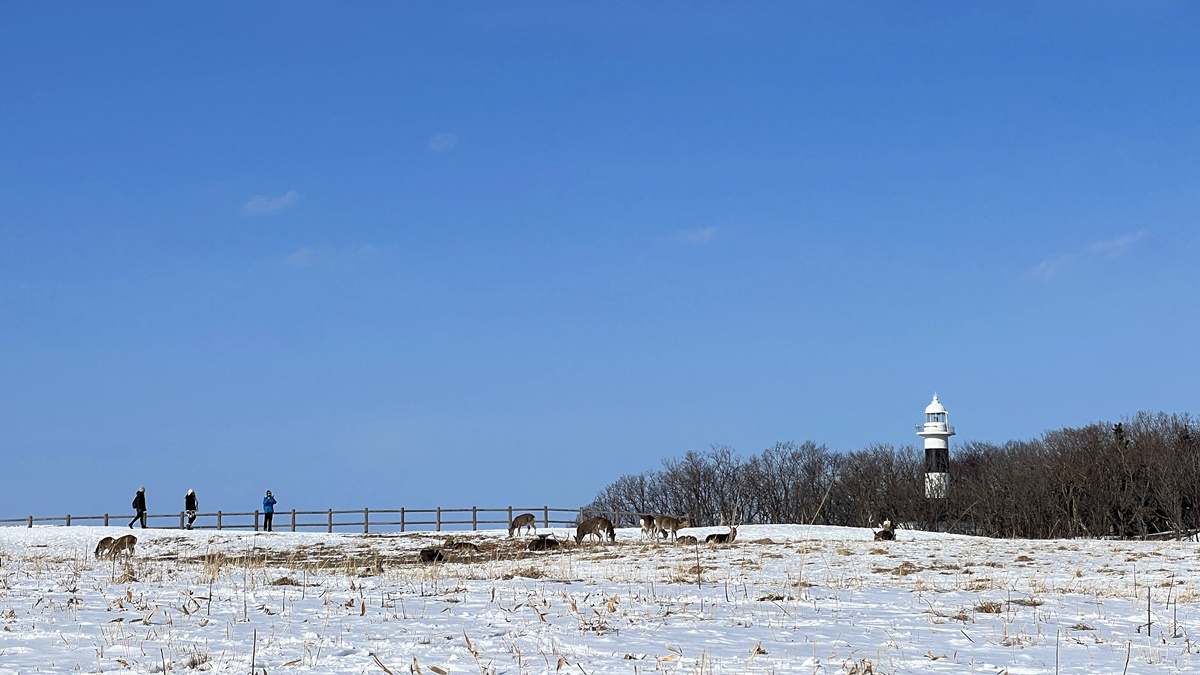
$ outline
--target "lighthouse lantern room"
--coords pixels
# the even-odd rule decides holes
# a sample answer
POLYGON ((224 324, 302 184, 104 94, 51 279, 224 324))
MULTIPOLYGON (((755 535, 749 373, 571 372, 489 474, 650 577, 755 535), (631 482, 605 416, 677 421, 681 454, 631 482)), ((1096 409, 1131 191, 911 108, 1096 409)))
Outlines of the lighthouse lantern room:
POLYGON ((949 468, 948 438, 956 433, 952 425, 948 425, 948 413, 935 394, 926 409, 924 423, 916 425, 916 433, 924 438, 925 456, 925 496, 929 499, 943 499, 947 497, 950 477, 949 468))

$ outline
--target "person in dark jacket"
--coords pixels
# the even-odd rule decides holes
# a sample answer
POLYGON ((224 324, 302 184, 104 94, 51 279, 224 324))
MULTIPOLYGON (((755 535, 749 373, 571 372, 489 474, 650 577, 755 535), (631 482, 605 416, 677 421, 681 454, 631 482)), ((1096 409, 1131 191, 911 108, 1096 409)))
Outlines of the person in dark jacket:
POLYGON ((270 490, 266 490, 266 495, 263 500, 264 520, 264 531, 273 531, 273 524, 272 526, 274 507, 277 502, 270 490))
POLYGON ((185 497, 185 510, 187 517, 186 529, 190 530, 193 529, 193 524, 197 516, 198 504, 198 499, 193 489, 189 489, 185 497))
POLYGON ((136 512, 134 517, 129 524, 129 528, 132 528, 134 524, 140 520, 142 529, 146 529, 146 511, 145 488, 141 486, 133 499, 132 506, 136 512))

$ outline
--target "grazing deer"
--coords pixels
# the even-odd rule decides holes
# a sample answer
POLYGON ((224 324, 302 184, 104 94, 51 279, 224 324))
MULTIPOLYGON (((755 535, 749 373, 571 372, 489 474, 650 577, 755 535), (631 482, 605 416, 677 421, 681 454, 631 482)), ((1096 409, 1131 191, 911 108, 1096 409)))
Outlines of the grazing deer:
POLYGON ((888 519, 883 522, 881 531, 874 531, 874 541, 890 541, 895 539, 894 526, 892 522, 888 519))
POLYGON ((434 548, 429 548, 427 549, 423 549, 419 552, 418 559, 420 563, 445 562, 447 559, 441 550, 434 548))
POLYGON ((127 534, 113 540, 108 549, 108 557, 115 558, 118 553, 125 552, 127 557, 132 556, 135 552, 135 546, 137 541, 137 537, 131 534, 127 534))
POLYGON ((697 544, 698 542, 697 537, 690 535, 684 535, 678 536, 675 540, 677 544, 697 544))
POLYGON ((657 540, 656 519, 655 515, 639 515, 639 524, 641 529, 642 537, 647 538, 654 536, 657 540))
POLYGON ((737 526, 731 526, 729 533, 716 533, 708 535, 705 541, 710 544, 730 544, 735 540, 737 533, 737 526))
POLYGON ((447 538, 443 546, 444 548, 452 550, 460 550, 478 553, 479 549, 478 545, 470 542, 460 541, 454 541, 453 538, 447 538))
POLYGON ((575 538, 576 543, 582 543, 584 536, 594 536, 601 540, 605 537, 611 542, 615 542, 615 530, 611 521, 605 517, 601 516, 597 516, 586 520, 578 526, 575 538))
POLYGON ((112 546, 114 539, 110 536, 106 536, 100 540, 95 550, 94 555, 97 559, 103 555, 107 555, 112 546))
POLYGON ((536 519, 533 513, 524 513, 513 518, 508 529, 508 537, 514 536, 514 532, 518 532, 522 529, 527 528, 531 529, 534 534, 536 534, 536 519))
POLYGON ((682 519, 668 516, 658 516, 656 519, 656 524, 659 536, 665 538, 669 535, 672 540, 677 539, 677 530, 683 528, 690 527, 690 521, 686 516, 682 519))
POLYGON ((527 547, 529 551, 546 551, 555 549, 560 546, 560 542, 550 535, 542 534, 537 536, 529 542, 527 547))

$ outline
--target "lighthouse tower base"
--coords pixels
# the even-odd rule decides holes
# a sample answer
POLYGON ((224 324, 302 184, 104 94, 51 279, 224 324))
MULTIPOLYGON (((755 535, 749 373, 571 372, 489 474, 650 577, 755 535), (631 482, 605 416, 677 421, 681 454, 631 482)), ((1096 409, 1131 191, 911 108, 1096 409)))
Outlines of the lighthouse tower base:
POLYGON ((944 499, 948 497, 949 473, 925 473, 925 495, 927 499, 944 499))

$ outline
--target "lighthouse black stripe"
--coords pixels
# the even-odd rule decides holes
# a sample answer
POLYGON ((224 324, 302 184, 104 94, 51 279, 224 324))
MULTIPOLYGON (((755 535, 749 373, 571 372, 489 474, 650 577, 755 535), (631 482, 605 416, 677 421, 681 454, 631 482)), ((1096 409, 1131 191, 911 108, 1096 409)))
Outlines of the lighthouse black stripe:
POLYGON ((925 453, 925 473, 949 473, 949 468, 948 449, 944 448, 926 448, 925 453))

